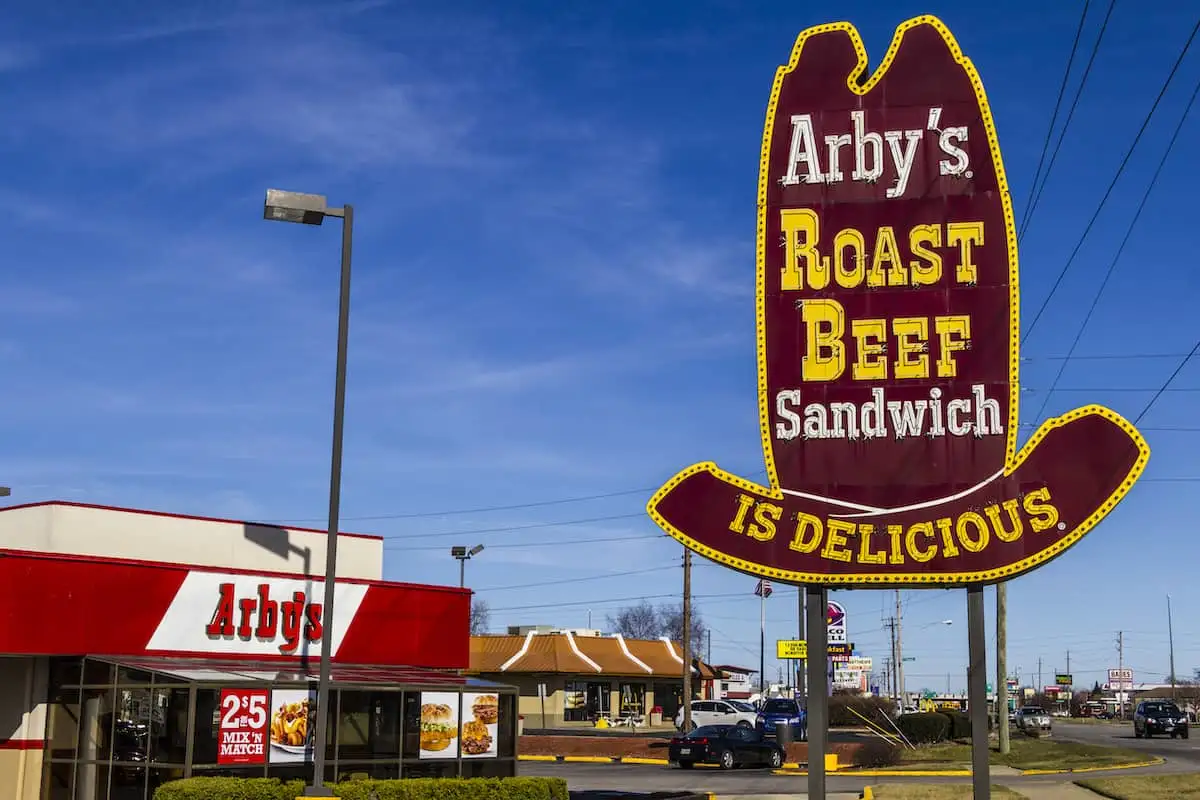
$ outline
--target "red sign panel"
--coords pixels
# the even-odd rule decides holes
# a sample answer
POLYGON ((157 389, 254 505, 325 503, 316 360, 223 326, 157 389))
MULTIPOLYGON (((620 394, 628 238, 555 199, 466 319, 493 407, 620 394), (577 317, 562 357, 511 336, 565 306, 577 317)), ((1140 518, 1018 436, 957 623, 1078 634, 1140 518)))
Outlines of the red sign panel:
POLYGON ((269 691, 254 689, 224 689, 221 693, 219 713, 220 717, 218 732, 218 764, 265 764, 267 757, 266 743, 269 709, 269 691))
POLYGON ((0 551, 0 654, 146 656, 182 655, 267 660, 318 659, 327 645, 336 664, 397 665, 437 669, 466 669, 469 664, 469 591, 457 588, 365 581, 337 581, 332 626, 322 606, 323 581, 303 577, 189 568, 184 566, 7 551, 0 551))
POLYGON ((992 115, 980 77, 949 31, 934 17, 922 16, 903 23, 873 75, 858 31, 846 22, 804 30, 776 77, 767 109, 759 174, 756 300, 760 432, 770 486, 756 485, 704 461, 680 472, 651 499, 647 511, 664 530, 701 554, 749 573, 801 583, 856 585, 951 585, 1006 580, 1058 555, 1089 531, 1129 491, 1150 457, 1146 442, 1128 422, 1107 408, 1089 405, 1048 421, 1018 450, 1019 282, 1013 209, 992 115))

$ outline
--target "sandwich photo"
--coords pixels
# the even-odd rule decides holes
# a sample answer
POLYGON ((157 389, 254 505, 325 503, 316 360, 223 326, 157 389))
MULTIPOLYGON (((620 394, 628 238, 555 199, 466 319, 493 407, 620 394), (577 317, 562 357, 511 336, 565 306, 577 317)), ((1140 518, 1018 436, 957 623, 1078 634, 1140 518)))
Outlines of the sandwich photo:
POLYGON ((449 705, 436 703, 421 705, 420 732, 419 749, 430 752, 436 752, 446 750, 457 734, 454 722, 454 713, 449 705))
POLYGON ((476 695, 472 709, 474 719, 486 725, 495 724, 498 719, 498 698, 494 695, 476 695))
POLYGON ((467 755, 483 755, 490 751, 492 743, 492 738, 486 725, 477 719, 464 723, 462 733, 462 745, 463 753, 467 755))

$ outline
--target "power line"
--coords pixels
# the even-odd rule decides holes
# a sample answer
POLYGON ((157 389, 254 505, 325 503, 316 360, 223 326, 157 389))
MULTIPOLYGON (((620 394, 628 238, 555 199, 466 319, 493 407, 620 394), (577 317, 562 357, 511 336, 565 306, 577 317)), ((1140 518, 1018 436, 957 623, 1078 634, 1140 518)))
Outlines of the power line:
POLYGON ((1200 340, 1197 341, 1188 356, 1181 360, 1174 370, 1135 419, 1132 424, 1136 425, 1154 405, 1165 391, 1168 389, 1169 385, 1185 367, 1190 359, 1200 352, 1200 340))
POLYGON ((1018 235, 1018 243, 1022 240, 1032 220, 1035 209, 1039 203, 1060 150, 1067 131, 1070 125, 1097 55, 1115 5, 1115 0, 1110 0, 1106 13, 1091 51, 1080 82, 1077 88, 1065 121, 1056 142, 1048 165, 1032 202, 1027 208, 1018 235))
POLYGON ((553 527, 564 527, 625 519, 640 518, 647 518, 646 512, 641 512, 554 522, 534 523, 524 525, 469 529, 428 533, 393 535, 386 535, 381 537, 388 541, 399 540, 435 538, 463 536, 467 537, 479 534, 490 533, 506 533, 553 527))
POLYGON ((627 577, 666 571, 679 567, 675 563, 671 565, 590 576, 515 585, 481 588, 473 590, 479 593, 534 588, 571 583, 627 577))
POLYGON ((1029 196, 1021 222, 1021 228, 1023 231, 1030 216, 1034 194, 1041 176, 1043 166, 1061 106, 1090 4, 1090 0, 1085 0, 1063 75, 1059 90, 1033 179, 1031 183, 1029 196))
MULTIPOLYGON (((1124 251, 1170 156, 1173 151, 1178 138, 1188 119, 1200 89, 1200 80, 1198 80, 1186 105, 1158 164, 1138 204, 1121 241, 1115 253, 1083 319, 1078 328, 1067 354, 1069 358, 1078 346, 1124 251)), ((1035 421, 1040 420, 1051 397, 1069 362, 1063 359, 1059 364, 1054 380, 1045 395, 1039 410, 1034 416, 1035 421)))
POLYGON ((1186 355, 1179 353, 1159 353, 1157 354, 1103 354, 1081 355, 1074 354, 1068 355, 1024 356, 1019 359, 1023 362, 1044 361, 1071 360, 1143 360, 1169 358, 1178 358, 1186 355))
MULTIPOLYGON (((640 540, 665 539, 665 534, 658 533, 616 537, 602 537, 568 540, 558 540, 512 543, 489 544, 486 549, 515 549, 522 548, 560 546, 595 543, 605 543, 640 540)), ((385 549, 392 551, 408 552, 431 551, 439 551, 444 550, 444 546, 407 547, 391 547, 385 544, 385 549)))
POLYGON ((1026 339, 1030 336, 1075 259, 1128 164, 1133 153, 1148 127, 1153 116, 1191 46, 1200 27, 1200 20, 1198 20, 1159 91, 1149 111, 1146 115, 1133 141, 1126 152, 1112 180, 1065 264, 1058 274, 1048 294, 1035 314, 1031 323, 1023 335, 1026 339))
MULTIPOLYGON (((429 512, 397 513, 340 517, 346 521, 395 520, 426 518, 527 509, 582 502, 639 494, 648 495, 659 490, 660 486, 616 491, 589 495, 533 501, 519 504, 486 506, 474 508, 463 508, 429 512)), ((292 522, 304 522, 327 521, 323 518, 296 518, 264 520, 263 523, 280 524, 292 522)), ((746 473, 743 477, 752 477, 765 473, 765 468, 746 473)))

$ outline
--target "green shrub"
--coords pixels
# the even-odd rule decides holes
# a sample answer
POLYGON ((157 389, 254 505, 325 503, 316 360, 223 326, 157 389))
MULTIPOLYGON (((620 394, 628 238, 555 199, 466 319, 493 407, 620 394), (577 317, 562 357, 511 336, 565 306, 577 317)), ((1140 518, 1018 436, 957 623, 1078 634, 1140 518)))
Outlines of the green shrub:
POLYGON ((901 747, 881 739, 873 738, 863 743, 854 753, 853 758, 855 765, 868 768, 880 768, 894 766, 900 762, 901 747))
POLYGON ((831 727, 859 727, 865 725, 863 719, 854 713, 860 714, 872 722, 891 731, 890 725, 886 722, 885 717, 892 717, 894 710, 894 703, 890 699, 849 695, 835 695, 829 698, 829 723, 831 727))
MULTIPOLYGON (((426 778, 391 780, 359 780, 343 782, 330 787, 335 795, 346 800, 568 800, 567 784, 563 779, 532 777, 509 778, 436 779, 426 778)), ((303 794, 304 781, 282 781, 270 778, 196 777, 165 783, 156 789, 153 800, 295 800, 303 794)))
POLYGON ((948 710, 940 712, 949 720, 947 737, 954 740, 969 739, 972 737, 971 725, 969 716, 963 712, 955 710, 948 710))
POLYGON ((155 790, 154 800, 296 800, 303 792, 305 782, 300 780, 286 782, 271 778, 194 777, 164 783, 155 790))
POLYGON ((913 713, 901 715, 897 721, 898 727, 907 739, 914 744, 933 743, 943 741, 947 738, 950 724, 948 717, 940 713, 913 713))

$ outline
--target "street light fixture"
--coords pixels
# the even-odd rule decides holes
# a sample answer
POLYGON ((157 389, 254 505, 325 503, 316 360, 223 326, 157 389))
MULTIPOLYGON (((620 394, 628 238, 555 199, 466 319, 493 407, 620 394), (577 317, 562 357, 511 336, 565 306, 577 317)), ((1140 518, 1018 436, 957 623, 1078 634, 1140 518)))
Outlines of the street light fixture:
POLYGON ((343 222, 337 348, 326 555, 325 562, 323 617, 325 622, 321 653, 316 711, 319 716, 314 737, 313 780, 303 793, 307 796, 333 797, 333 793, 324 784, 329 692, 331 680, 331 643, 334 639, 334 605, 342 462, 351 267, 353 207, 348 204, 341 208, 329 208, 325 196, 268 189, 264 205, 264 219, 320 226, 326 216, 341 218, 343 222))
POLYGON ((11 488, 6 486, 0 486, 0 497, 7 497, 11 495, 11 488))
POLYGON ((452 556, 460 561, 460 588, 465 587, 465 562, 484 550, 484 544, 479 544, 474 547, 469 549, 464 546, 452 546, 451 551, 452 556))

